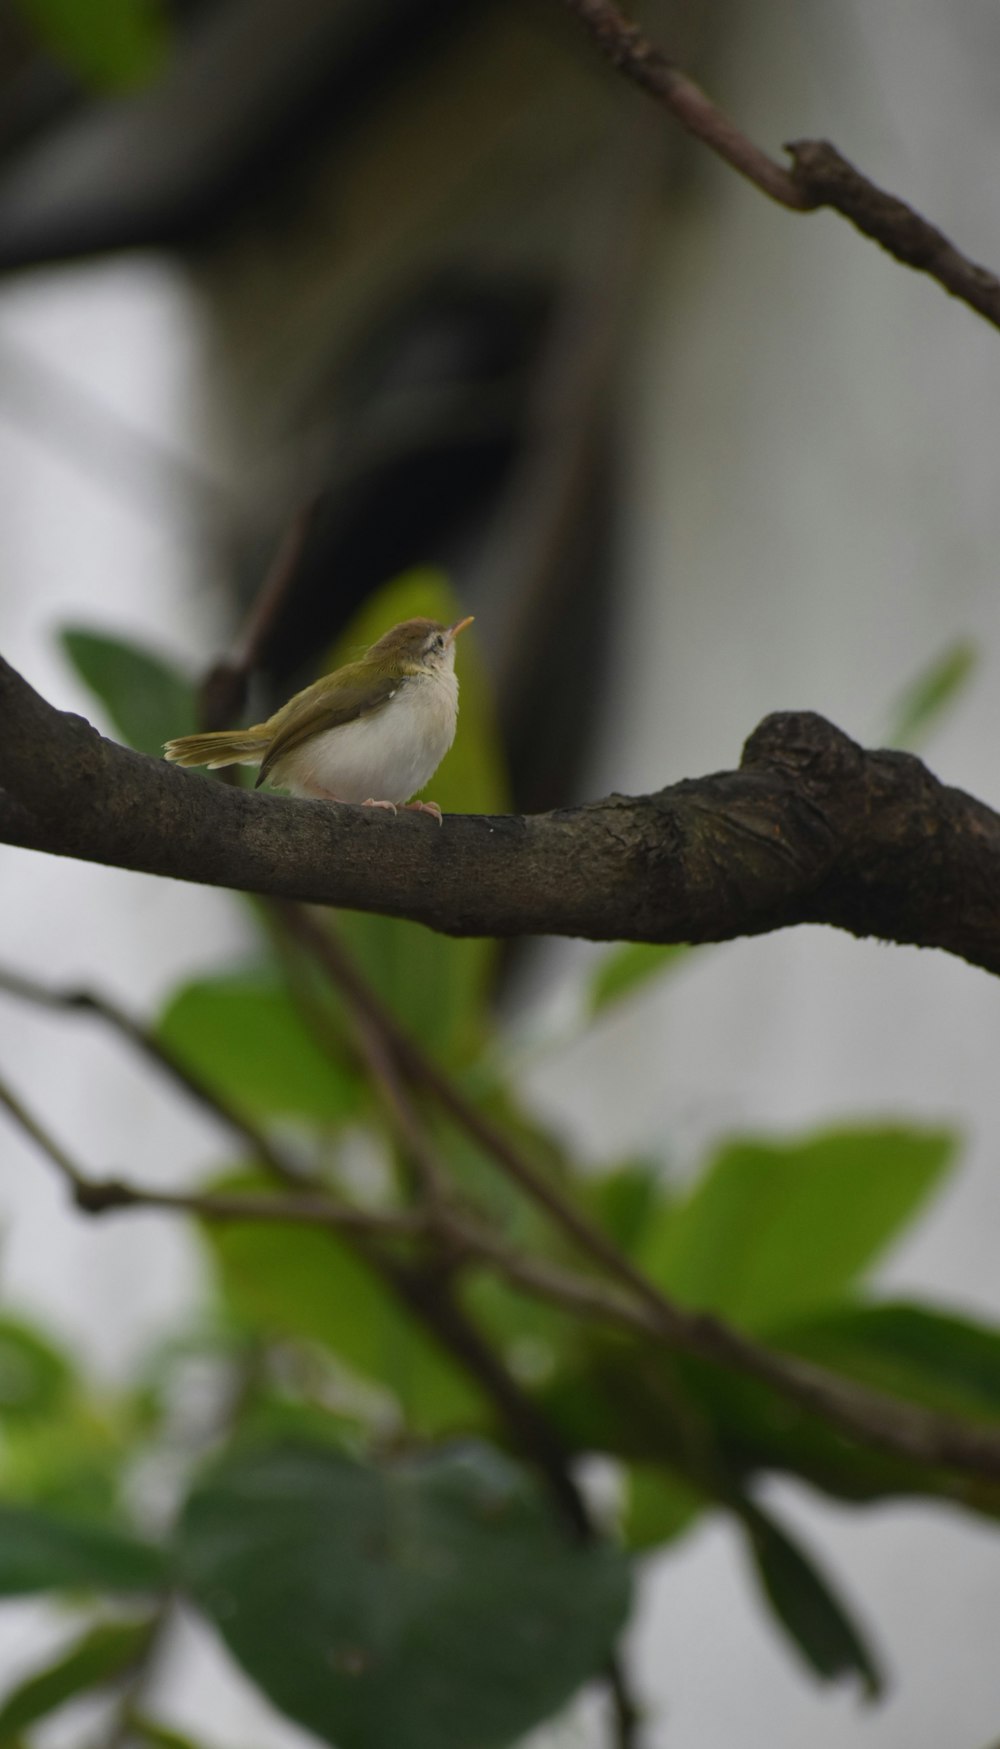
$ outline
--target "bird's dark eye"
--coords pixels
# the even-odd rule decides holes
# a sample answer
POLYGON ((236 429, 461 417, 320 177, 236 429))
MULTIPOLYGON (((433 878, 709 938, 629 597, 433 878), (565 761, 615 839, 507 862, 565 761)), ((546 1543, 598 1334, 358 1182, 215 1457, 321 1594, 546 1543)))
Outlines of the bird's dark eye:
POLYGON ((439 633, 434 635, 432 642, 432 647, 437 650, 443 650, 445 646, 444 636, 439 633))

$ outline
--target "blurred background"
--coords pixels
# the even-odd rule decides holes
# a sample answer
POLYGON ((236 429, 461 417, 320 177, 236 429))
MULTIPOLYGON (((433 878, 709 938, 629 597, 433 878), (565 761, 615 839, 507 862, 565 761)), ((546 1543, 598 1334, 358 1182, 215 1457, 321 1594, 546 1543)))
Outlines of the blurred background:
MULTIPOLYGON (((554 0, 174 0, 140 29, 47 42, 44 7, 0 9, 0 645, 38 690, 61 707, 94 714, 56 639, 67 624, 110 629, 165 652, 195 675, 225 650, 283 532, 304 502, 317 502, 299 577, 255 683, 255 707, 288 696, 372 589, 416 563, 447 569, 492 674, 517 808, 535 810, 615 790, 640 791, 736 764, 743 739, 768 710, 810 707, 867 743, 884 737, 905 686, 959 639, 975 646, 973 676, 923 752, 940 777, 997 804, 1000 508, 994 428, 1000 397, 1000 345, 992 329, 829 216, 791 217, 739 182, 603 66, 554 0)), ((581 1159, 665 1150, 679 1181, 708 1142, 737 1128, 788 1134, 846 1116, 950 1124, 963 1135, 962 1163, 945 1199, 892 1256, 883 1283, 988 1320, 1000 1317, 1000 1109, 996 1092, 1000 991, 957 960, 806 930, 715 948, 568 1050, 524 1068, 531 1101, 569 1135, 581 1159)), ((947 1508, 899 1504, 851 1513, 786 1482, 773 1495, 844 1575, 878 1632, 893 1683, 878 1708, 813 1684, 757 1609, 732 1527, 710 1519, 647 1570, 630 1647, 654 1745, 985 1749, 1000 1728, 998 1533, 947 1508)), ((763 146, 822 136, 995 270, 1000 260, 1000 20, 986 0, 761 1, 754 7, 680 0, 641 8, 644 22, 763 146)), ((5 1128, 0 1156, 3 1301, 41 1320, 112 1381, 199 1289, 200 1256, 182 1231, 155 1217, 91 1226, 71 1211, 26 1144, 5 1128)), ((0 874, 5 963, 153 1008, 184 975, 238 958, 247 936, 228 896, 4 850, 0 874)), ((0 1047, 8 1074, 96 1169, 128 1168, 171 1187, 195 1176, 219 1138, 103 1038, 0 999, 0 1047)), ((263 1707, 208 1636, 191 1627, 178 1643, 170 1706, 179 1726, 210 1719, 212 1742, 276 1749, 307 1741, 263 1707)), ((511 1029, 557 1024, 591 948, 537 943, 511 967, 502 1002, 511 1029)), ((54 1629, 40 1606, 0 1609, 0 1683, 26 1669, 54 1629)), ((537 1744, 602 1744, 602 1720, 584 1710, 537 1744)))

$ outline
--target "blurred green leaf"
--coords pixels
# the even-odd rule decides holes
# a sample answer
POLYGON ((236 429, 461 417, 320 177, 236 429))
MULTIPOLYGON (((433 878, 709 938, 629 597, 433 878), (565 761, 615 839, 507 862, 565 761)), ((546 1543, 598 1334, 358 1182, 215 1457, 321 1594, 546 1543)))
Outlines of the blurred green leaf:
POLYGON ((172 997, 158 1025, 156 1034, 166 1047, 237 1108, 260 1117, 299 1117, 326 1124, 336 1124, 357 1113, 362 1092, 356 1075, 320 1049, 282 981, 266 968, 225 973, 189 983, 172 997))
POLYGON ((315 1403, 263 1389, 248 1392, 239 1419, 238 1440, 258 1447, 263 1444, 307 1443, 314 1446, 324 1444, 354 1456, 363 1450, 370 1435, 370 1425, 362 1417, 334 1412, 315 1403))
MULTIPOLYGON (((455 1122, 429 1110, 427 1118, 434 1145, 461 1190, 489 1222, 502 1227, 510 1240, 519 1244, 543 1244, 551 1234, 551 1224, 498 1167, 491 1154, 455 1122)), ((496 1129, 500 1130, 525 1159, 569 1196, 577 1194, 578 1187, 572 1161, 557 1135, 540 1119, 523 1108, 506 1088, 491 1076, 480 1076, 474 1064, 468 1072, 456 1078, 462 1093, 496 1129)))
MULTIPOLYGON (((398 1401, 411 1431, 427 1435, 483 1423, 484 1401, 463 1372, 444 1355, 381 1282, 336 1235, 312 1229, 232 1223, 207 1225, 204 1236, 218 1265, 220 1285, 234 1314, 266 1338, 295 1337, 320 1343, 353 1372, 386 1388, 398 1401)), ((242 1176, 211 1188, 267 1188, 242 1176)))
POLYGON ((633 1464, 624 1469, 621 1532, 626 1545, 633 1552, 644 1553, 673 1541, 688 1530, 711 1500, 678 1473, 661 1465, 633 1464))
POLYGON ((663 1168, 655 1161, 636 1160, 627 1162, 581 1185, 589 1210, 619 1246, 631 1255, 641 1248, 651 1226, 663 1217, 671 1201, 665 1190, 663 1168))
POLYGON ((0 1749, 7 1749, 14 1737, 27 1726, 49 1715, 70 1700, 123 1676, 142 1656, 149 1642, 150 1625, 143 1621, 106 1622, 91 1629, 78 1639, 49 1666, 27 1678, 8 1694, 0 1709, 0 1749))
POLYGON ((922 742, 937 722, 957 700, 971 678, 978 661, 978 649, 971 640, 959 640, 950 646, 911 682, 897 699, 891 714, 886 744, 891 747, 912 748, 922 742))
MULTIPOLYGON (((192 732, 197 728, 194 691, 188 680, 156 653, 108 635, 70 627, 61 633, 63 647, 77 672, 104 707, 112 724, 126 743, 138 751, 159 758, 166 739, 192 732)), ((84 21, 87 11, 76 0, 68 0, 84 21)))
MULTIPOLYGON (((453 1067, 469 1059, 481 1042, 492 975, 496 959, 496 944, 490 940, 448 938, 409 921, 345 912, 338 921, 345 941, 392 1012, 421 1042, 453 1067)), ((425 792, 447 812, 498 813, 509 806, 500 737, 487 674, 472 629, 457 642, 457 667, 462 692, 456 740, 425 792)), ((389 582, 363 606, 338 644, 330 666, 349 660, 394 624, 411 617, 424 616, 449 624, 461 617, 461 605, 441 572, 420 568, 389 582)))
POLYGON ((164 1583, 164 1569, 160 1551, 126 1534, 82 1520, 73 1520, 32 1507, 24 1507, 0 1503, 0 1597, 57 1589, 78 1589, 106 1591, 148 1591, 164 1583))
POLYGON ((247 1672, 287 1715, 341 1749, 498 1749, 554 1712, 606 1663, 630 1600, 627 1561, 609 1544, 582 1545, 561 1531, 537 1482, 490 1448, 475 1446, 382 1466, 362 1466, 324 1449, 286 1448, 225 1458, 194 1493, 182 1520, 179 1555, 182 1578, 247 1672))
POLYGON ((337 923, 341 937, 371 984, 407 1031, 437 1058, 455 1068, 471 1059, 482 1042, 496 943, 483 939, 460 939, 440 935, 419 924, 398 919, 347 911, 338 913, 337 923))
POLYGON ((778 1346, 879 1390, 946 1414, 977 1420, 1000 1421, 1000 1331, 942 1311, 915 1304, 891 1303, 837 1308, 782 1328, 772 1338, 778 1346))
POLYGON ((748 1502, 742 1516, 761 1585, 775 1615, 814 1673, 827 1682, 849 1675, 860 1682, 868 1698, 875 1699, 881 1691, 883 1680, 872 1652, 863 1635, 813 1559, 770 1516, 748 1502))
POLYGON ((147 1716, 133 1714, 129 1722, 129 1749, 205 1749, 204 1745, 195 1742, 193 1738, 147 1716))
POLYGON ((0 1493, 4 1498, 42 1507, 57 1514, 110 1523, 119 1491, 123 1466, 128 1462, 135 1433, 129 1402, 108 1407, 94 1403, 79 1389, 56 1400, 47 1415, 11 1415, 5 1420, 0 1450, 0 1493))
POLYGON ((573 1315, 518 1291, 489 1271, 470 1272, 462 1284, 462 1304, 472 1316, 477 1326, 501 1354, 510 1371, 527 1387, 534 1387, 552 1379, 575 1349, 576 1327, 573 1315))
POLYGON ((0 1322, 0 1415, 7 1417, 33 1417, 50 1414, 63 1403, 73 1383, 73 1372, 69 1361, 30 1325, 11 1317, 1 1317, 0 1322))
POLYGON ((687 1305, 715 1312, 758 1330, 835 1300, 875 1259, 890 1239, 910 1220, 938 1184, 955 1153, 955 1138, 946 1132, 885 1128, 835 1130, 796 1142, 734 1141, 723 1146, 685 1199, 669 1209, 650 1227, 639 1257, 654 1280, 687 1305))
MULTIPOLYGON (((667 1466, 708 1496, 715 1498, 717 1473, 734 1479, 775 1472, 799 1477, 839 1501, 864 1502, 904 1496, 945 1499, 992 1518, 1000 1516, 1000 1482, 977 1479, 888 1454, 848 1438, 818 1416, 793 1403, 771 1387, 716 1365, 669 1355, 650 1341, 591 1330, 578 1341, 576 1355, 540 1384, 535 1396, 571 1452, 604 1452, 628 1465, 667 1466), (702 1429, 707 1430, 713 1462, 704 1464, 702 1429)), ((805 1339, 797 1347, 794 1330, 770 1338, 783 1348, 814 1358, 805 1339)), ((724 1491, 718 1503, 729 1506, 729 1493, 724 1491)))
POLYGON ((588 1017, 593 1018, 615 1003, 635 993, 654 978, 676 969, 694 950, 683 944, 625 943, 603 956, 591 977, 586 990, 586 1005, 588 1017))
POLYGON ((152 79, 165 63, 170 41, 166 12, 159 0, 46 0, 17 0, 18 5, 54 54, 87 82, 99 87, 126 88, 152 79))
POLYGON ((255 1376, 260 1351, 252 1334, 211 1313, 179 1323, 143 1351, 132 1378, 128 1399, 137 1441, 154 1439, 175 1421, 178 1403, 189 1400, 192 1382, 197 1380, 196 1389, 212 1388, 213 1382, 228 1393, 235 1378, 245 1382, 246 1391, 255 1376))

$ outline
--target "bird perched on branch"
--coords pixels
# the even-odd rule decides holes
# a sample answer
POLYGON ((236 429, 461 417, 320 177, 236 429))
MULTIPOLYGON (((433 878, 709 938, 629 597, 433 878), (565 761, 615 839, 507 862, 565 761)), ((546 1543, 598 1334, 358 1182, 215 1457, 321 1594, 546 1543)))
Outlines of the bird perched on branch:
POLYGON ((458 681, 454 671, 456 638, 472 621, 470 615, 447 628, 423 617, 404 621, 385 633, 360 659, 339 668, 301 691, 265 722, 242 730, 226 730, 185 736, 165 743, 165 759, 186 766, 259 765, 257 786, 267 779, 295 795, 391 809, 404 805, 442 820, 437 803, 408 800, 429 781, 454 740, 458 709, 458 681))

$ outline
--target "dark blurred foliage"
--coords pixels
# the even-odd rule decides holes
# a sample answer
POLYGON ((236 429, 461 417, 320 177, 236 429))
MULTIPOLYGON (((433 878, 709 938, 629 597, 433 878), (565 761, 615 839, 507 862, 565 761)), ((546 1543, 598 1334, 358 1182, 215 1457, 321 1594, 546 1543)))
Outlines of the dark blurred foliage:
POLYGON ((613 407, 616 376, 642 261, 641 242, 665 163, 659 140, 557 13, 509 0, 190 0, 171 8, 171 53, 154 79, 127 91, 90 90, 7 13, 0 39, 0 267, 13 268, 141 245, 179 251, 210 308, 219 361, 217 414, 240 434, 234 504, 217 530, 237 601, 249 602, 283 530, 306 498, 317 501, 297 578, 264 652, 261 700, 272 704, 309 678, 358 604, 385 579, 421 563, 443 566, 478 619, 493 662, 516 805, 530 810, 570 800, 593 735, 610 632, 615 490, 613 407))

